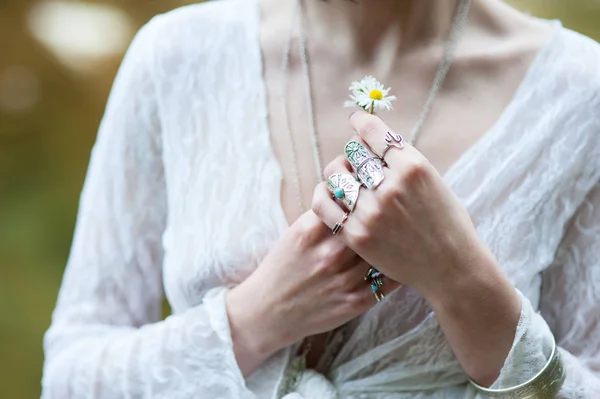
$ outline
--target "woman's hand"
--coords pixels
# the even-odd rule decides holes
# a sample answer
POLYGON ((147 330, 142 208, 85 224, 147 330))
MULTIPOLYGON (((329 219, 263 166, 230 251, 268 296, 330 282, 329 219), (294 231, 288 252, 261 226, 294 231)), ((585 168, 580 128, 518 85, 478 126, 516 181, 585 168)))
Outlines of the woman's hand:
MULTIPOLYGON (((434 168, 422 154, 408 143, 401 149, 390 147, 385 156, 384 179, 376 189, 361 188, 355 206, 339 235, 350 248, 390 278, 415 288, 430 303, 443 330, 456 355, 469 375, 481 384, 488 385, 495 380, 511 347, 520 312, 520 298, 498 265, 493 255, 479 238, 468 213, 434 168)), ((375 154, 381 154, 385 146, 386 133, 391 131, 380 118, 363 112, 357 112, 351 116, 351 125, 359 135, 353 140, 365 143, 375 154)), ((343 210, 332 198, 324 183, 315 190, 314 212, 331 228, 342 218, 343 210)), ((343 155, 326 167, 325 178, 334 173, 353 173, 352 168, 343 155)))
MULTIPOLYGON (((390 148, 385 156, 388 167, 384 168, 385 178, 379 187, 372 191, 362 187, 355 207, 339 236, 362 257, 392 279, 413 287, 426 296, 437 296, 449 277, 464 275, 472 265, 469 258, 475 252, 486 251, 479 240, 469 215, 434 168, 422 154, 408 143, 402 149, 390 148)), ((385 134, 390 130, 381 119, 363 112, 357 112, 351 116, 351 124, 360 135, 353 140, 365 142, 375 153, 380 154, 385 146, 385 134)), ((331 227, 341 219, 343 211, 333 200, 325 185, 321 183, 316 190, 314 211, 331 227)), ((352 168, 345 157, 341 156, 325 168, 325 178, 334 173, 353 173, 352 168)))
MULTIPOLYGON (((311 210, 304 214, 287 230, 261 264, 243 283, 228 292, 226 301, 236 357, 243 373, 247 376, 268 357, 280 349, 299 341, 308 336, 325 332, 336 328, 366 311, 376 303, 369 286, 362 277, 370 266, 337 237, 332 235, 331 231, 311 210)), ((395 287, 394 282, 386 281, 391 290, 395 287)))

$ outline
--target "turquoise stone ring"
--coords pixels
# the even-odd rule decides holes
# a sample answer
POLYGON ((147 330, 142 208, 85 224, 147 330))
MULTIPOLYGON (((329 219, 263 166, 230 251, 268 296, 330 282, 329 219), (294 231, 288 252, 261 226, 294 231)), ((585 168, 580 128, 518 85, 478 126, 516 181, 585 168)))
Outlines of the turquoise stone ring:
POLYGON ((331 175, 326 181, 326 185, 332 196, 342 204, 350 213, 354 209, 361 185, 352 174, 345 174, 337 173, 331 175))

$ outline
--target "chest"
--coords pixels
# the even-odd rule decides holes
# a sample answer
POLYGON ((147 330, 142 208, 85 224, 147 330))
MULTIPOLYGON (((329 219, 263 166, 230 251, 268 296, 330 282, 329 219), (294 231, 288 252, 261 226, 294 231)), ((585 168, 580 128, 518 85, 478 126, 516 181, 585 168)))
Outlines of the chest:
MULTIPOLYGON (((284 72, 280 66, 280 53, 265 54, 265 75, 270 137, 274 152, 283 173, 281 201, 288 222, 292 223, 301 212, 301 207, 309 209, 313 190, 319 178, 314 156, 315 144, 319 147, 323 167, 342 153, 344 145, 354 134, 348 123, 349 113, 357 109, 343 108, 344 101, 348 99, 350 82, 372 73, 370 69, 323 58, 311 58, 309 79, 303 70, 297 57, 292 54, 288 71, 284 72), (310 112, 314 115, 315 138, 311 132, 310 112), (302 200, 299 205, 298 191, 302 200), (287 105, 287 117, 284 109, 287 105)), ((526 73, 534 53, 517 61, 507 62, 500 72, 494 68, 473 67, 463 60, 457 59, 433 102, 417 141, 416 146, 429 160, 440 174, 444 174, 459 158, 491 129, 509 104, 526 73)), ((408 139, 413 135, 415 127, 424 110, 442 54, 434 53, 413 56, 399 62, 396 67, 381 76, 382 81, 397 98, 393 110, 379 113, 391 129, 408 139)))

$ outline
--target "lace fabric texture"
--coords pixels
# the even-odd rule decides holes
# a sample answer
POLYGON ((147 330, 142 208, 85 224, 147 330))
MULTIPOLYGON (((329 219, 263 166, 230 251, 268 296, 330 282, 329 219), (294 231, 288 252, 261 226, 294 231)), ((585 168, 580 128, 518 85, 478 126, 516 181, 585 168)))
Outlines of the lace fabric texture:
MULTIPOLYGON (((224 292, 250 275, 287 226, 280 202, 281 171, 270 146, 258 29, 259 15, 256 0, 229 0, 185 7, 155 18, 138 33, 119 71, 95 145, 82 195, 74 241, 51 326, 45 337, 43 398, 274 398, 292 349, 281 350, 246 380, 236 364, 224 303, 224 292), (165 293, 175 313, 161 322, 161 301, 165 293)), ((558 398, 596 398, 600 392, 600 170, 600 46, 554 22, 555 32, 535 61, 514 98, 492 129, 443 176, 468 210, 479 233, 522 296, 523 307, 514 342, 495 387, 508 387, 529 379, 543 367, 550 353, 551 332, 555 336, 567 369, 567 380, 558 398)), ((425 301, 409 288, 401 288, 352 324, 326 376, 312 370, 303 375, 297 392, 288 394, 285 399, 370 398, 476 398, 475 393, 425 301)))

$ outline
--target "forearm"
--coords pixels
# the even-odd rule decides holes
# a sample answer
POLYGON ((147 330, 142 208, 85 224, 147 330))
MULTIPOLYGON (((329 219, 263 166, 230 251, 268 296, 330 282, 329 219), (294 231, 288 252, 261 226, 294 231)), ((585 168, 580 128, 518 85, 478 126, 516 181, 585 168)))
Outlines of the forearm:
POLYGON ((449 279, 449 283, 437 293, 428 298, 444 333, 458 359, 469 376, 480 385, 489 386, 496 380, 512 346, 521 310, 521 300, 516 291, 502 272, 491 254, 486 251, 481 251, 470 258, 462 260, 468 264, 458 269, 460 273, 449 279))

